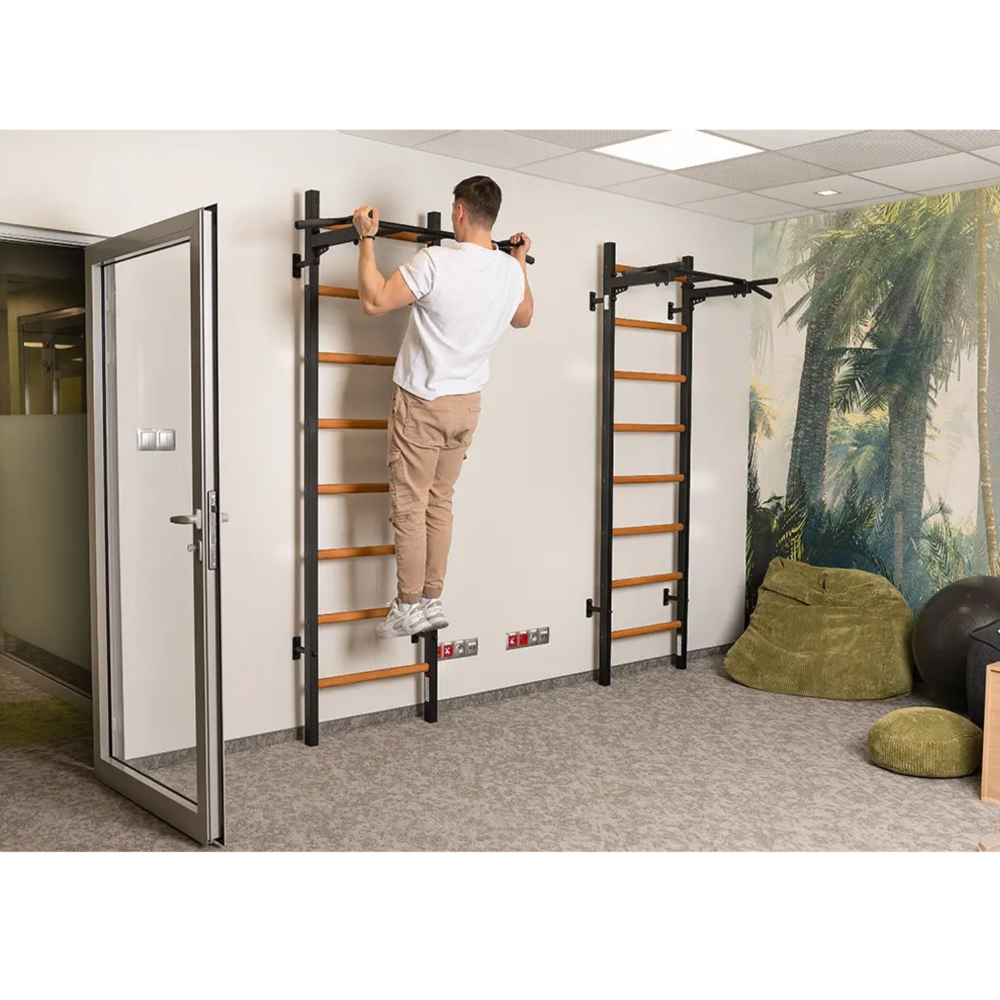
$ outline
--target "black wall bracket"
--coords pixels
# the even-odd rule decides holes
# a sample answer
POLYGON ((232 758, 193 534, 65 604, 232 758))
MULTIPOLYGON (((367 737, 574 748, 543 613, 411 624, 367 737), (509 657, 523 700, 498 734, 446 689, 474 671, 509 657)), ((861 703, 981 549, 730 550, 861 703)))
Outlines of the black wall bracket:
POLYGON ((305 648, 301 636, 294 636, 292 644, 292 659, 295 661, 301 660, 305 652, 305 648))

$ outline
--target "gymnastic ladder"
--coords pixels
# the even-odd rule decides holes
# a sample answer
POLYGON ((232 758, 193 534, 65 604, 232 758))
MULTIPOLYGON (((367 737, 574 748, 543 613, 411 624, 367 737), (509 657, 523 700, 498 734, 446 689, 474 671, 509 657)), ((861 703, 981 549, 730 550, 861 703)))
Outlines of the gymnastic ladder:
POLYGON ((603 307, 602 355, 602 396, 599 606, 590 598, 586 603, 586 617, 599 616, 598 682, 605 687, 611 684, 611 643, 616 640, 653 633, 677 631, 677 644, 674 662, 677 669, 686 669, 688 644, 689 580, 690 547, 689 543, 693 334, 694 307, 708 298, 724 295, 745 296, 752 292, 771 298, 760 286, 778 283, 777 277, 751 281, 694 270, 694 257, 686 256, 677 262, 640 267, 621 265, 616 263, 616 243, 604 243, 601 294, 590 293, 590 311, 603 307), (614 476, 614 434, 634 432, 680 434, 679 468, 676 473, 614 476), (632 380, 679 384, 679 424, 616 423, 614 413, 615 381, 632 380), (680 372, 674 373, 616 370, 615 336, 617 327, 680 333, 680 372), (677 521, 669 523, 618 527, 613 526, 613 487, 656 483, 678 483, 677 521), (677 533, 677 569, 671 572, 615 580, 613 573, 613 540, 620 536, 677 533), (617 631, 612 630, 612 592, 618 588, 676 582, 676 594, 666 587, 662 591, 663 607, 676 603, 676 619, 617 631), (668 320, 680 312, 680 323, 621 318, 616 315, 617 298, 631 287, 677 283, 680 287, 680 307, 668 302, 668 320))
MULTIPOLYGON (((381 669, 321 677, 319 671, 319 626, 386 617, 388 608, 319 613, 319 566, 321 561, 395 555, 394 545, 319 549, 319 501, 322 496, 388 493, 388 483, 319 484, 319 430, 387 430, 388 420, 322 418, 318 415, 320 368, 327 364, 393 367, 397 358, 391 356, 332 353, 319 351, 319 299, 359 300, 358 289, 320 285, 320 257, 332 246, 359 242, 352 216, 321 219, 319 191, 307 190, 304 201, 306 219, 295 221, 295 228, 304 233, 304 254, 293 254, 293 275, 297 280, 308 269, 308 281, 304 289, 304 350, 305 360, 304 411, 304 635, 293 636, 292 659, 304 661, 304 742, 309 746, 319 745, 319 693, 322 689, 394 677, 423 674, 424 694, 423 721, 436 723, 438 711, 438 638, 436 629, 411 638, 413 644, 423 639, 423 661, 381 669)), ((455 235, 440 229, 441 213, 429 211, 427 228, 380 221, 377 237, 435 246, 455 235)), ((510 241, 500 241, 497 248, 510 253, 510 241)))

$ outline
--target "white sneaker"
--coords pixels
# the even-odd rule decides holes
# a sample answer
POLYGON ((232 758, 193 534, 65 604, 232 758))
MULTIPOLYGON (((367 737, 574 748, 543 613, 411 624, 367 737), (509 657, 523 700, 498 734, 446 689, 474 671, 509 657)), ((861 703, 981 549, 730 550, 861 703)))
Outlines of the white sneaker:
POLYGON ((449 622, 443 610, 442 604, 440 599, 432 599, 422 604, 424 614, 432 629, 437 630, 443 630, 449 627, 449 622))
POLYGON ((400 608, 398 599, 394 599, 389 608, 388 616, 379 623, 376 629, 377 637, 385 639, 392 638, 406 637, 428 631, 430 627, 422 605, 418 604, 411 606, 408 611, 404 611, 400 608))

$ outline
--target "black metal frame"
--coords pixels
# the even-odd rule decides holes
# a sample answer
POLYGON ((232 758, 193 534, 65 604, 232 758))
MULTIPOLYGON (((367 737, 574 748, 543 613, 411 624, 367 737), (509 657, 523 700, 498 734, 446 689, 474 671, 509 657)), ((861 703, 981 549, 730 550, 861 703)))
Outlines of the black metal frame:
POLYGON ((611 684, 613 561, 614 425, 616 306, 617 297, 632 287, 666 284, 682 277, 680 307, 668 302, 668 318, 672 320, 677 312, 686 331, 680 333, 680 372, 686 380, 678 385, 680 396, 680 423, 686 428, 680 439, 679 472, 684 478, 678 485, 678 521, 685 527, 679 533, 677 548, 678 571, 681 575, 675 596, 666 587, 663 592, 663 605, 676 601, 678 621, 675 667, 686 670, 688 650, 690 495, 693 339, 694 306, 710 298, 726 295, 737 297, 756 292, 769 300, 772 296, 760 286, 777 284, 778 278, 751 280, 695 270, 693 256, 685 256, 679 261, 616 271, 616 243, 604 243, 601 293, 590 292, 590 311, 603 306, 602 365, 601 488, 600 564, 599 573, 599 607, 589 598, 586 603, 586 617, 599 614, 598 682, 604 687, 611 684))
MULTIPOLYGON (((292 659, 304 661, 304 742, 309 746, 317 746, 319 741, 319 437, 319 267, 321 255, 331 246, 358 242, 359 236, 353 225, 353 216, 330 219, 320 218, 320 196, 317 190, 308 190, 305 195, 305 220, 295 221, 295 229, 304 231, 304 254, 293 254, 293 276, 300 279, 304 270, 308 270, 308 282, 304 289, 304 347, 305 369, 304 402, 304 598, 304 636, 293 636, 292 659), (343 226, 338 229, 326 229, 332 226, 343 226)), ((423 661, 429 665, 424 675, 424 721, 436 723, 438 712, 438 636, 435 630, 411 637, 414 644, 423 639, 423 661)), ((453 234, 440 230, 441 213, 429 212, 427 228, 380 222, 378 236, 387 237, 400 233, 415 233, 419 243, 435 245, 443 239, 453 238, 453 234)), ((510 252, 510 242, 499 247, 510 252)))

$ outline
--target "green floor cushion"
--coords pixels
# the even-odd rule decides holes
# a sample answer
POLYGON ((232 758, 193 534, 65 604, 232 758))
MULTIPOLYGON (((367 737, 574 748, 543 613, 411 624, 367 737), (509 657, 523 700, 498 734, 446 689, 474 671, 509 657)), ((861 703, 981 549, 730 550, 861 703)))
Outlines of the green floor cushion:
POLYGON ((868 734, 869 753, 873 762, 879 766, 901 774, 928 777, 959 777, 975 773, 982 766, 983 734, 979 727, 964 717, 942 709, 930 707, 913 707, 892 711, 873 725, 868 734))
POLYGON ((886 700, 907 695, 913 684, 911 644, 913 616, 903 596, 882 576, 851 569, 830 569, 779 558, 772 560, 758 594, 758 603, 747 629, 726 655, 725 669, 733 679, 745 685, 770 692, 841 700, 886 700))

